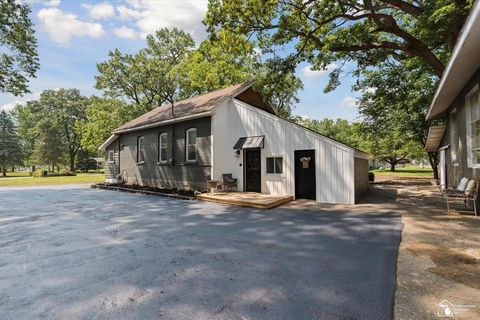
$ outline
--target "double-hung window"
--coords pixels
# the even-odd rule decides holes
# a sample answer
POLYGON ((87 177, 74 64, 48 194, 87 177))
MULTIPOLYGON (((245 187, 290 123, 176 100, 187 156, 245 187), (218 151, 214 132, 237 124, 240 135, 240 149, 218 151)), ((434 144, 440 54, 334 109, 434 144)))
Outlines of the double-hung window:
POLYGON ((469 167, 476 167, 480 168, 480 109, 479 90, 477 85, 466 97, 467 115, 467 141, 468 163, 469 167))
POLYGON ((266 170, 267 174, 282 174, 283 172, 283 158, 281 157, 267 157, 266 160, 267 166, 266 170))
POLYGON ((144 163, 145 159, 145 151, 144 140, 144 136, 139 136, 137 139, 137 163, 144 163))
POLYGON ((110 163, 114 163, 115 161, 114 157, 115 155, 115 151, 113 149, 109 149, 111 150, 108 150, 107 158, 107 162, 110 163))
POLYGON ((196 162, 197 158, 197 129, 195 128, 191 128, 187 130, 186 131, 186 161, 189 162, 196 162))
POLYGON ((159 162, 162 163, 166 163, 168 160, 168 138, 167 133, 161 133, 159 136, 159 162))

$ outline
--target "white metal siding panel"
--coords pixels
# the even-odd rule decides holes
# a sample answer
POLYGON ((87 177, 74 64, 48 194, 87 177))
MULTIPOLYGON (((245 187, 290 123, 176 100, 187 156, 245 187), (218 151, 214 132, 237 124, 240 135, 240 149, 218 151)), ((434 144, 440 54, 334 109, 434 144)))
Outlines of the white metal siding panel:
POLYGON ((317 201, 327 203, 354 203, 354 193, 353 165, 354 149, 302 128, 237 100, 232 99, 214 109, 212 119, 213 151, 213 167, 212 174, 215 179, 220 179, 223 173, 232 173, 238 180, 239 191, 243 189, 243 154, 238 158, 234 156, 233 146, 240 137, 250 136, 265 135, 264 149, 261 150, 262 192, 266 193, 295 195, 294 162, 294 150, 314 149, 315 153, 317 201), (266 162, 265 158, 271 156, 283 156, 284 173, 280 175, 266 174, 266 162))

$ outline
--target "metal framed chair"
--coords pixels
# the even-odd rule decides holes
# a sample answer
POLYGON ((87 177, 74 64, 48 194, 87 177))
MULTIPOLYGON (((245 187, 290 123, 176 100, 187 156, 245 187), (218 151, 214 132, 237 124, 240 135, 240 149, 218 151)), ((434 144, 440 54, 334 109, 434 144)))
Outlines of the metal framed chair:
POLYGON ((226 191, 227 190, 232 191, 232 189, 238 190, 237 189, 237 179, 235 178, 233 178, 232 174, 222 174, 223 181, 223 185, 226 191))
POLYGON ((464 190, 452 189, 452 188, 444 190, 442 194, 446 201, 447 209, 448 214, 450 214, 450 202, 455 201, 463 201, 466 207, 468 201, 472 201, 474 209, 475 216, 478 216, 477 211, 477 203, 476 205, 478 194, 478 190, 479 188, 477 180, 472 179, 468 181, 468 182, 464 190))
POLYGON ((212 180, 210 175, 206 176, 205 175, 206 186, 207 192, 213 193, 213 190, 217 190, 218 188, 218 181, 216 180, 212 180))

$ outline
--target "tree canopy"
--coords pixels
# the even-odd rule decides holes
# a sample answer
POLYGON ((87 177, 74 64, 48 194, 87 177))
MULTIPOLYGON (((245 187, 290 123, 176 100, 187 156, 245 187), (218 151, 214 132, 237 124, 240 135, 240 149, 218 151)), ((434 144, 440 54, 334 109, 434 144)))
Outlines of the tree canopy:
POLYGON ((12 0, 0 0, 0 92, 8 92, 17 95, 29 92, 28 87, 29 78, 35 77, 36 72, 39 68, 39 64, 35 34, 31 21, 29 17, 30 9, 28 5, 12 0))
MULTIPOLYGON (((355 61, 359 70, 382 62, 388 59, 394 59, 399 62, 411 58, 421 59, 439 78, 442 74, 447 60, 473 2, 472 0, 409 1, 405 0, 368 0, 362 1, 340 0, 209 0, 208 10, 205 22, 210 33, 214 36, 221 30, 228 30, 233 33, 256 37, 264 50, 270 50, 274 55, 278 48, 287 48, 293 52, 283 59, 285 64, 298 63, 302 61, 310 61, 314 70, 320 70, 335 61, 355 61)), ((328 88, 334 88, 338 81, 340 70, 336 69, 331 74, 332 83, 328 88)))
POLYGON ((187 57, 188 53, 194 49, 195 44, 190 34, 175 28, 171 30, 165 29, 158 30, 155 35, 147 35, 147 47, 134 54, 123 54, 117 49, 109 52, 109 60, 96 65, 100 75, 96 76, 96 88, 103 91, 106 96, 113 98, 125 98, 136 104, 144 106, 145 110, 149 110, 155 107, 174 100, 178 91, 178 82, 175 67, 187 57))
POLYGON ((114 129, 124 124, 134 118, 142 114, 144 110, 140 105, 130 105, 121 100, 93 96, 89 100, 86 109, 86 121, 80 123, 77 127, 82 134, 81 144, 83 149, 92 153, 98 153, 98 147, 109 137, 114 129))
POLYGON ((56 90, 46 90, 42 92, 39 99, 34 101, 30 101, 24 105, 17 106, 16 112, 20 126, 20 133, 28 145, 32 145, 33 149, 30 152, 30 162, 37 164, 46 164, 54 166, 65 159, 68 164, 71 171, 75 171, 75 159, 77 154, 81 147, 82 131, 77 129, 86 121, 86 115, 85 111, 87 103, 87 99, 76 89, 60 89, 56 90))
MULTIPOLYGON (((372 154, 385 159, 388 153, 397 155, 390 158, 401 158, 405 155, 418 154, 418 148, 425 145, 428 134, 428 129, 432 122, 426 120, 425 115, 428 109, 439 79, 420 61, 414 59, 404 63, 386 62, 373 69, 362 71, 362 79, 356 84, 355 89, 361 91, 362 95, 359 102, 359 112, 372 140, 377 143, 377 148, 372 150, 372 154), (380 141, 386 138, 385 142, 380 141)), ((430 163, 434 171, 434 177, 438 176, 437 166, 438 158, 436 153, 428 153, 430 163)))

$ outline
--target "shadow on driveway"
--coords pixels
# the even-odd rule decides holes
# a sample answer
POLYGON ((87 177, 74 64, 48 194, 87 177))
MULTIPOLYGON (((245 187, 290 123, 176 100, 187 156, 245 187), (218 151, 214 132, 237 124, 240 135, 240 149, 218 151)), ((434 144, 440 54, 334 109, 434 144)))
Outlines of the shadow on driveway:
POLYGON ((0 319, 288 319, 390 319, 392 315, 397 253, 401 231, 400 216, 393 214, 359 213, 298 210, 279 208, 266 211, 209 203, 88 189, 42 189, 0 191, 0 319))

